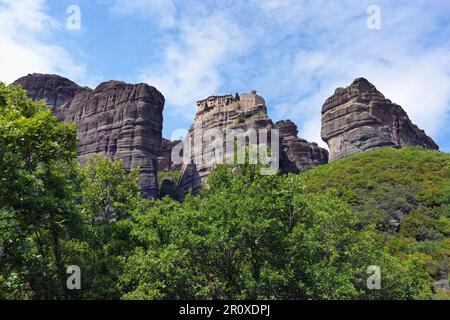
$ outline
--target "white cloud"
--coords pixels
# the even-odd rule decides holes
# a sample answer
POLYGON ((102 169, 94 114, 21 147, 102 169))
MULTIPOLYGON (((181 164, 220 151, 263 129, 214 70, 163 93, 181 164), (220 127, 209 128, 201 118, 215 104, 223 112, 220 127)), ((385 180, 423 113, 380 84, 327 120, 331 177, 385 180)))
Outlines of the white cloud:
POLYGON ((5 82, 10 83, 20 77, 32 72, 47 73, 56 73, 64 75, 76 80, 82 78, 85 72, 84 67, 74 62, 70 55, 64 48, 47 42, 42 39, 59 27, 59 24, 46 13, 46 0, 0 0, 0 68, 1 72, 0 76, 0 80, 5 82))
POLYGON ((196 101, 213 94, 218 94, 217 90, 223 81, 219 67, 226 64, 235 55, 244 53, 247 45, 239 28, 230 21, 225 14, 217 13, 192 19, 188 17, 179 22, 179 34, 168 43, 163 55, 161 63, 156 63, 154 67, 144 71, 140 76, 140 80, 152 84, 162 91, 171 107, 170 111, 171 115, 181 116, 192 121, 195 111, 196 101))
POLYGON ((167 43, 160 59, 156 59, 140 73, 140 79, 158 87, 166 97, 169 116, 166 121, 191 123, 195 110, 195 101, 204 97, 233 90, 242 91, 257 89, 268 101, 269 113, 276 120, 290 118, 297 123, 301 136, 324 145, 320 138, 320 113, 322 105, 338 86, 347 86, 357 77, 366 77, 388 98, 404 107, 413 121, 435 138, 449 134, 445 121, 450 108, 450 64, 448 39, 450 35, 446 14, 450 8, 450 3, 437 2, 379 0, 377 4, 381 9, 381 30, 368 30, 366 23, 368 6, 374 3, 370 0, 317 1, 301 0, 255 0, 245 1, 231 0, 215 1, 205 4, 201 1, 114 0, 128 5, 124 12, 152 16, 151 10, 159 13, 163 20, 172 21, 170 31, 162 30, 167 43))
MULTIPOLYGON (((280 104, 285 105, 290 103, 289 111, 283 110, 284 114, 288 113, 299 126, 301 136, 320 143, 320 109, 326 98, 333 94, 335 87, 349 85, 353 79, 362 76, 372 82, 385 96, 403 107, 408 113, 412 121, 434 138, 448 134, 447 115, 450 110, 450 67, 449 44, 444 35, 450 30, 439 20, 447 4, 402 3, 394 4, 382 0, 380 4, 382 15, 382 29, 378 31, 367 30, 365 10, 368 4, 345 1, 329 3, 286 0, 263 0, 258 2, 264 15, 273 19, 272 24, 277 25, 289 24, 289 28, 276 28, 276 34, 268 33, 271 38, 284 38, 301 33, 303 42, 290 49, 292 53, 297 52, 291 62, 290 72, 273 76, 266 81, 273 83, 283 83, 290 82, 291 94, 284 97, 277 96, 280 104)), ((290 69, 275 59, 270 59, 271 68, 290 69)))
POLYGON ((392 59, 390 65, 369 63, 360 67, 362 74, 366 74, 377 87, 385 96, 403 107, 409 115, 412 121, 424 129, 426 129, 427 134, 436 137, 442 129, 448 128, 445 115, 449 111, 450 95, 450 58, 448 51, 440 50, 435 50, 418 55, 413 54, 409 57, 399 56, 392 59))
POLYGON ((313 92, 313 94, 302 97, 290 106, 289 111, 283 111, 295 119, 304 119, 304 123, 299 123, 301 136, 309 140, 319 142, 322 146, 326 146, 320 139, 321 108, 326 99, 334 93, 335 88, 348 86, 356 77, 363 76, 373 83, 387 98, 402 106, 408 114, 413 122, 426 131, 427 134, 435 138, 448 128, 446 115, 449 111, 450 93, 450 56, 446 55, 444 50, 433 50, 428 52, 406 56, 402 54, 392 56, 386 61, 369 58, 354 57, 351 53, 347 52, 340 56, 323 52, 300 52, 294 70, 298 71, 298 81, 304 92, 313 92), (320 78, 320 85, 318 89, 314 88, 314 84, 320 78), (320 65, 315 63, 321 61, 320 65))

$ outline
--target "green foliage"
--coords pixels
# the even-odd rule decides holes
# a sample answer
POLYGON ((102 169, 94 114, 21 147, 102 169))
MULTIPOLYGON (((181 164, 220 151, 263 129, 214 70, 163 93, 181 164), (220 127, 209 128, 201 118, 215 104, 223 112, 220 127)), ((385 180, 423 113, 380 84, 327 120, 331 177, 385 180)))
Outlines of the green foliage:
POLYGON ((84 286, 82 292, 73 292, 73 297, 92 299, 100 298, 105 299, 120 299, 120 293, 116 283, 121 270, 121 265, 133 248, 129 238, 131 220, 129 219, 134 211, 146 205, 146 201, 142 199, 139 190, 139 172, 135 167, 129 174, 122 169, 122 163, 97 156, 90 159, 80 173, 81 182, 80 187, 80 204, 84 221, 84 230, 80 241, 72 241, 67 244, 68 250, 72 251, 70 263, 78 266, 82 269, 84 277, 84 286))
POLYGON ((177 182, 180 180, 181 176, 181 171, 177 170, 173 170, 175 171, 168 171, 158 172, 157 175, 157 179, 160 183, 163 179, 167 178, 171 178, 175 181, 177 182))
POLYGON ((139 194, 138 170, 134 168, 130 174, 124 171, 120 162, 115 162, 102 158, 92 158, 82 170, 76 161, 76 131, 74 125, 59 122, 43 104, 33 102, 27 98, 26 92, 18 87, 0 85, 0 262, 0 299, 59 299, 82 298, 120 298, 115 282, 121 263, 131 249, 128 235, 131 212, 146 204, 139 194), (66 285, 68 265, 79 265, 82 272, 82 291, 68 291, 66 285))
POLYGON ((238 124, 242 124, 246 122, 247 119, 248 118, 243 115, 240 115, 238 118, 238 124))
POLYGON ((176 171, 158 172, 157 177, 159 188, 159 196, 162 197, 168 196, 174 199, 178 199, 182 198, 181 183, 181 171, 175 170, 176 171), (174 185, 164 183, 166 179, 172 180, 174 185))
POLYGON ((1 231, 0 236, 0 298, 33 298, 48 299, 65 296, 65 272, 63 262, 62 242, 76 233, 80 219, 74 200, 76 171, 76 131, 73 125, 60 123, 42 103, 35 103, 28 99, 25 91, 17 87, 0 85, 0 227, 1 231))
MULTIPOLYGON (((415 212, 421 215, 426 215, 436 220, 442 219, 444 225, 450 214, 450 156, 444 153, 417 148, 408 148, 399 150, 387 148, 380 150, 358 154, 350 157, 310 171, 303 175, 303 180, 308 192, 319 193, 329 189, 336 189, 340 197, 351 203, 355 210, 365 215, 367 224, 376 223, 380 230, 391 231, 390 221, 394 217, 402 217, 415 212)), ((436 230, 440 237, 449 236, 449 229, 443 229, 436 230)))
POLYGON ((81 187, 82 191, 81 195, 83 200, 82 209, 89 214, 91 219, 103 218, 105 220, 123 220, 129 216, 130 208, 136 205, 136 201, 140 200, 139 187, 139 170, 134 167, 130 173, 125 172, 122 167, 122 162, 118 160, 113 162, 106 158, 95 156, 88 161, 87 165, 83 168, 81 173, 82 181, 81 187))
POLYGON ((137 245, 133 254, 128 260, 124 271, 120 277, 125 299, 372 299, 410 299, 431 297, 430 280, 422 264, 411 255, 402 260, 388 254, 376 241, 372 230, 359 231, 360 219, 351 209, 332 192, 316 195, 306 195, 299 176, 260 176, 260 167, 245 165, 236 173, 226 167, 220 167, 209 179, 209 188, 204 191, 203 198, 190 196, 181 204, 168 198, 158 201, 143 214, 136 215, 131 234, 137 245), (367 267, 378 264, 383 272, 384 289, 372 291, 366 287, 367 267))

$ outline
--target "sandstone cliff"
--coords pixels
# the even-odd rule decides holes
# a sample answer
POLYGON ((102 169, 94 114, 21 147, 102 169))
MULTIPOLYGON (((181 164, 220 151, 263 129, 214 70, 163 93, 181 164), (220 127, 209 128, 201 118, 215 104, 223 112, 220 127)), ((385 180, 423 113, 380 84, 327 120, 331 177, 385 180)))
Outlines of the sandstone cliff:
POLYGON ((33 101, 44 100, 49 107, 50 107, 57 118, 62 121, 64 120, 67 109, 69 103, 74 97, 78 91, 89 90, 86 88, 82 88, 72 81, 57 75, 30 74, 15 81, 15 83, 19 84, 28 91, 28 95, 33 101))
POLYGON ((174 164, 172 161, 172 152, 173 148, 177 146, 182 141, 171 141, 167 139, 163 138, 162 141, 161 149, 158 158, 158 172, 165 172, 176 171, 181 170, 181 164, 174 164))
POLYGON ((393 103, 382 95, 375 86, 363 78, 357 78, 348 88, 338 88, 332 96, 327 99, 322 109, 322 128, 321 132, 322 138, 329 146, 330 161, 345 157, 354 153, 385 147, 394 147, 399 148, 409 146, 420 146, 430 149, 438 149, 436 143, 415 125, 411 121, 402 107, 393 103))
POLYGON ((69 80, 55 75, 32 74, 15 81, 28 91, 30 98, 34 100, 44 100, 60 120, 77 123, 79 142, 79 161, 84 164, 91 155, 98 154, 122 160, 125 169, 129 170, 132 166, 139 166, 141 170, 141 189, 145 196, 156 197, 158 193, 156 178, 158 158, 161 146, 164 99, 163 95, 153 87, 143 84, 131 85, 123 82, 113 81, 102 83, 95 90, 81 87, 69 80))
POLYGON ((327 150, 320 147, 315 143, 311 143, 298 137, 298 130, 296 125, 290 120, 276 122, 274 127, 280 130, 280 136, 282 141, 281 146, 281 155, 280 164, 283 172, 297 173, 304 170, 328 163, 328 154, 327 150))
MULTIPOLYGON (((224 132, 228 129, 241 129, 245 132, 250 129, 260 130, 265 128, 269 133, 271 129, 278 129, 280 133, 280 171, 285 172, 298 172, 328 162, 328 152, 315 144, 299 138, 297 128, 290 120, 275 123, 268 117, 265 100, 253 91, 248 94, 243 94, 237 98, 230 96, 213 96, 197 102, 197 113, 194 122, 184 143, 186 148, 187 140, 195 141, 195 136, 204 134, 207 130, 216 129, 224 132)), ((190 159, 192 163, 183 165, 180 185, 181 193, 186 194, 191 189, 195 195, 206 181, 209 174, 214 171, 216 164, 206 163, 194 164, 194 158, 203 151, 210 149, 213 142, 209 137, 203 137, 202 142, 194 147, 190 159)), ((269 144, 271 138, 269 134, 269 144)))

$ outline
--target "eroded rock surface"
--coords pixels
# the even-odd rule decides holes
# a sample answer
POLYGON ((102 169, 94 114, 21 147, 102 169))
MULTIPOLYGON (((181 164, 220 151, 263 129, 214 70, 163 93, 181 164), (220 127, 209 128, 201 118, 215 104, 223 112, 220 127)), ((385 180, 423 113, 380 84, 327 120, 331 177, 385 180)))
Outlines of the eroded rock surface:
POLYGON ((144 196, 156 197, 158 193, 156 178, 158 157, 160 153, 162 138, 162 130, 164 99, 163 95, 153 87, 143 84, 132 85, 117 81, 110 81, 101 84, 94 90, 77 86, 74 82, 56 75, 31 74, 16 81, 29 92, 30 98, 34 100, 44 100, 60 120, 77 123, 79 142, 78 154, 80 162, 84 164, 91 155, 98 154, 122 160, 125 169, 129 170, 135 166, 139 166, 141 170, 141 188, 144 196))
POLYGON ((58 120, 64 120, 65 113, 67 112, 66 108, 68 104, 74 97, 79 90, 89 90, 86 88, 82 88, 72 81, 57 75, 30 74, 15 81, 28 91, 28 95, 33 101, 44 100, 48 106, 52 109, 53 113, 57 116, 58 120))
POLYGON ((322 128, 321 132, 322 138, 329 146, 329 156, 331 161, 343 158, 354 153, 386 147, 394 147, 399 148, 409 146, 420 146, 430 149, 438 149, 436 143, 415 125, 411 121, 402 107, 385 98, 370 82, 363 78, 357 78, 348 88, 338 88, 332 96, 327 99, 322 109, 322 128))
POLYGON ((275 124, 275 128, 280 129, 280 136, 282 141, 281 146, 281 157, 280 162, 283 172, 297 173, 314 167, 328 163, 328 151, 318 146, 317 143, 311 143, 304 139, 299 138, 297 126, 290 120, 283 121, 280 121, 275 124))
POLYGON ((162 140, 162 144, 160 152, 158 159, 158 172, 164 172, 177 171, 181 170, 181 164, 174 164, 172 161, 172 151, 174 147, 178 145, 182 141, 171 141, 167 139, 163 138, 162 140))

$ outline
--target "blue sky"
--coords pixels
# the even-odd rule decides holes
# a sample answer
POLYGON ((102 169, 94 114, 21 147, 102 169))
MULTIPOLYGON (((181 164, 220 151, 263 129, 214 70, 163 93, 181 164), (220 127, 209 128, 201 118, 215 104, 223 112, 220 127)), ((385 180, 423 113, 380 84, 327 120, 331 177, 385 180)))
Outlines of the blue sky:
POLYGON ((80 84, 96 87, 101 82, 113 79, 134 83, 145 82, 158 88, 166 97, 164 135, 170 139, 175 129, 187 129, 191 125, 195 112, 195 101, 210 95, 249 91, 255 88, 266 100, 270 115, 274 120, 291 119, 299 126, 301 137, 324 144, 320 138, 320 109, 325 100, 337 87, 349 85, 353 79, 362 76, 373 82, 386 97, 403 106, 415 123, 433 137, 444 151, 450 152, 450 4, 447 0, 412 1, 288 0, 92 0, 0 0, 0 80, 8 83, 31 72, 57 73, 70 78, 80 84), (79 6, 81 13, 81 30, 69 30, 65 24, 68 18, 67 9, 70 5, 79 6), (381 14, 381 28, 373 30, 366 26, 371 13, 366 11, 370 5, 377 5, 381 14))

